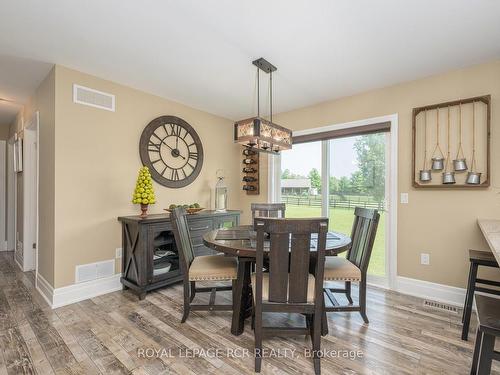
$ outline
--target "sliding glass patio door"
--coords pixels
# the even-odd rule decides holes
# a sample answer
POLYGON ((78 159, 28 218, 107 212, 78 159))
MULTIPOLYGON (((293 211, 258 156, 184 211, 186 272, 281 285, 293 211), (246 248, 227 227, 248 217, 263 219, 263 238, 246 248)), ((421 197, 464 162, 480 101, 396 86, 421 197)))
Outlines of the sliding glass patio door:
POLYGON ((389 272, 387 230, 389 194, 388 174, 389 168, 390 132, 381 132, 371 134, 344 136, 337 138, 297 144, 290 150, 282 152, 281 157, 280 187, 281 201, 287 204, 286 217, 310 217, 329 216, 330 230, 350 234, 355 207, 375 208, 380 211, 381 217, 368 271, 372 282, 388 285, 389 272))
POLYGON ((322 211, 321 191, 323 190, 323 183, 321 175, 322 169, 322 141, 313 142, 294 145, 292 149, 282 153, 281 158, 281 201, 287 204, 286 211, 286 217, 318 217, 325 216, 322 211))
POLYGON ((341 138, 328 141, 330 145, 329 206, 329 217, 331 225, 334 229, 344 233, 350 233, 352 224, 354 207, 370 208, 379 210, 381 216, 368 270, 368 274, 382 277, 386 277, 386 251, 385 230, 387 193, 386 174, 386 154, 387 150, 386 143, 388 133, 376 133, 365 135, 341 138))

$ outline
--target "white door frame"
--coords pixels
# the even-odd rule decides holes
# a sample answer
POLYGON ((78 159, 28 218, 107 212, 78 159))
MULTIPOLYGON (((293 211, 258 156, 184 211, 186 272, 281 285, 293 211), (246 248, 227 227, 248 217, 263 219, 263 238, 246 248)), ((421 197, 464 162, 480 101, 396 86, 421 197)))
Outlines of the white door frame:
MULTIPOLYGON (((390 137, 390 144, 387 149, 389 165, 387 189, 389 200, 386 204, 388 213, 389 213, 386 224, 386 273, 387 277, 380 277, 369 275, 368 279, 368 283, 392 289, 396 289, 397 267, 397 230, 398 186, 398 113, 388 115, 344 123, 331 125, 299 131, 294 131, 293 136, 307 135, 329 131, 356 127, 368 125, 376 123, 387 122, 391 122, 390 137)), ((270 158, 268 181, 273 181, 268 183, 269 190, 268 197, 270 202, 280 202, 280 158, 275 158, 270 158)), ((323 150, 322 155, 322 162, 323 168, 328 165, 329 161, 328 153, 323 150)))
POLYGON ((6 210, 6 190, 7 186, 6 179, 6 169, 7 143, 5 140, 1 140, 0 143, 0 251, 6 251, 7 249, 6 221, 7 217, 6 210))
POLYGON ((27 123, 24 129, 23 156, 23 247, 23 255, 24 271, 37 270, 38 266, 38 228, 39 224, 38 211, 38 173, 39 167, 38 163, 39 125, 39 112, 37 111, 27 123))
POLYGON ((15 150, 14 147, 15 137, 13 136, 7 141, 7 230, 6 234, 7 240, 7 250, 12 251, 16 250, 17 212, 17 174, 14 167, 15 159, 14 154, 15 150))

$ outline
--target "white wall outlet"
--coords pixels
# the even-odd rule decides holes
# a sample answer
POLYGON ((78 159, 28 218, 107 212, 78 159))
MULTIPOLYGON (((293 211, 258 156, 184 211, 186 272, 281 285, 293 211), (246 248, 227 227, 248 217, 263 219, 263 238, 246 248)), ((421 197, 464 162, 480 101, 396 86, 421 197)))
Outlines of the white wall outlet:
POLYGON ((409 202, 409 194, 407 193, 402 193, 401 192, 400 199, 401 204, 408 204, 409 202))
POLYGON ((429 265, 430 263, 430 254, 426 253, 422 253, 420 254, 421 256, 421 264, 424 265, 429 265))
POLYGON ((121 258, 122 256, 122 248, 116 248, 115 253, 115 258, 121 258))

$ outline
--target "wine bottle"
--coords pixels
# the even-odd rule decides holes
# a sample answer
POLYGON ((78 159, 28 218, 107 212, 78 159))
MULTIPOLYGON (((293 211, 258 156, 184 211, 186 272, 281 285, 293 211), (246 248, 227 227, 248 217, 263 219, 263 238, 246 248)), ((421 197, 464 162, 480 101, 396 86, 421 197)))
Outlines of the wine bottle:
POLYGON ((256 187, 252 185, 244 185, 243 188, 243 190, 250 191, 255 191, 256 189, 256 187))
POLYGON ((244 167, 242 171, 244 173, 255 173, 258 171, 254 168, 250 167, 244 167))
POLYGON ((243 155, 249 156, 254 155, 255 155, 258 153, 254 150, 249 148, 245 148, 243 151, 243 155))
POLYGON ((244 176, 243 179, 244 182, 254 182, 258 180, 254 177, 250 176, 244 176))
POLYGON ((248 158, 247 158, 243 160, 243 163, 248 165, 249 164, 255 164, 256 162, 255 160, 248 158))

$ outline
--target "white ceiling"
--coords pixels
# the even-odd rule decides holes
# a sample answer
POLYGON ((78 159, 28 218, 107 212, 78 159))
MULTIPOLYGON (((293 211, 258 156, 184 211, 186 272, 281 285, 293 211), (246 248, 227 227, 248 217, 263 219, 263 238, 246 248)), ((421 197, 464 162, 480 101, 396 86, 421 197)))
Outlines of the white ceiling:
MULTIPOLYGON (((146 0, 52 0, 48 2, 33 0, 2 1, 0 16, 0 54, 60 64, 137 88, 233 119, 251 116, 255 108, 255 70, 250 61, 262 55, 278 67, 275 77, 275 113, 400 82, 414 79, 500 57, 500 0, 357 0, 261 0, 245 1, 223 0, 146 0)), ((5 80, 0 71, 0 92, 9 91, 3 85, 5 80)), ((30 68, 19 65, 18 70, 26 69, 26 79, 31 73, 30 68)))
MULTIPOLYGON (((0 45, 0 125, 9 125, 14 120, 16 115, 19 111, 48 73, 52 65, 47 63, 11 56, 3 55, 3 40, 0 45), (2 99, 6 99, 11 101, 3 101, 2 99)), ((0 12, 0 19, 4 16, 0 12)))

